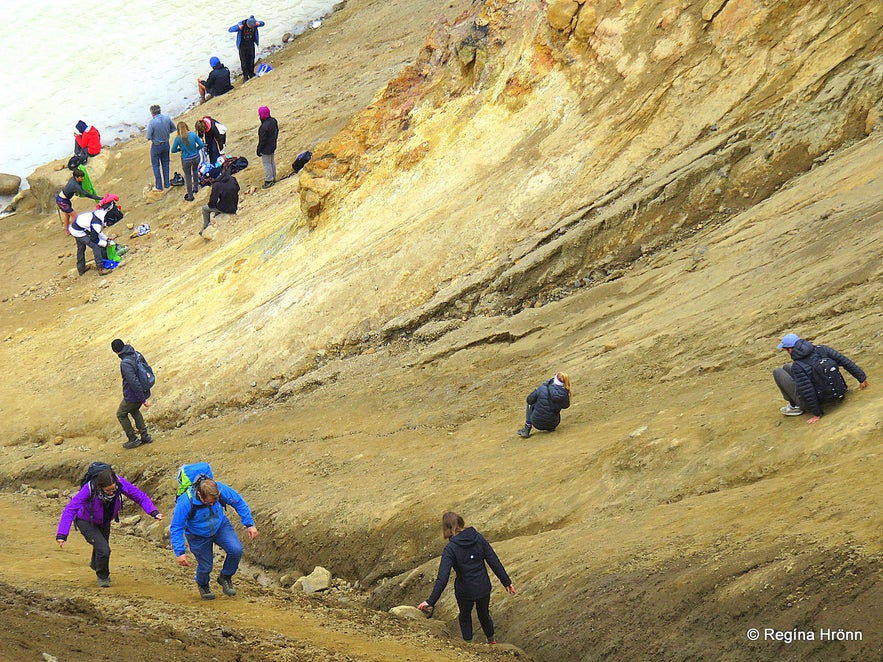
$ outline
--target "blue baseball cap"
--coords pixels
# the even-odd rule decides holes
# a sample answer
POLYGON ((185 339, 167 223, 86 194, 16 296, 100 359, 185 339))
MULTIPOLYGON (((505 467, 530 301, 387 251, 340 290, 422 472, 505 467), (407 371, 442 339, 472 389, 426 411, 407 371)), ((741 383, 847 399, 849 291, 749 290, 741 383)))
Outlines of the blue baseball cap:
POLYGON ((210 58, 210 65, 213 67, 221 63, 218 57, 214 56, 210 58))
POLYGON ((800 338, 797 334, 789 333, 783 337, 781 341, 777 347, 779 349, 792 348, 795 346, 796 342, 800 340, 800 338))

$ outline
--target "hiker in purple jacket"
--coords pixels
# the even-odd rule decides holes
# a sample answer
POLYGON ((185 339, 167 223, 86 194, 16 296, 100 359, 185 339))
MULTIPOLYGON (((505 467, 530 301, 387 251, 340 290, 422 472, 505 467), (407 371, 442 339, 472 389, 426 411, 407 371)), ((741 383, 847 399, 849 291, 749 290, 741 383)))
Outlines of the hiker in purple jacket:
POLYGON ((119 521, 119 513, 123 494, 136 503, 148 514, 158 520, 164 518, 145 492, 108 468, 99 472, 95 478, 85 483, 73 497, 64 509, 59 522, 56 537, 59 548, 63 549, 73 523, 93 549, 90 566, 96 573, 99 587, 105 588, 110 586, 109 567, 110 548, 109 543, 111 521, 119 521))

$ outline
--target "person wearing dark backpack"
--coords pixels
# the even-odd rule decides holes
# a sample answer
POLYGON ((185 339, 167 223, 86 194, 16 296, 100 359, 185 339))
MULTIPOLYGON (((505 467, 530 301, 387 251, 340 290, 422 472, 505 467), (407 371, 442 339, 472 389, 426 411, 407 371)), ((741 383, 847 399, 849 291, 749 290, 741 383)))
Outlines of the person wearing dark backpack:
POLYGON ((779 410, 786 416, 800 416, 807 410, 812 412, 813 416, 806 421, 810 424, 817 422, 824 414, 821 405, 828 402, 843 400, 848 388, 838 368, 842 367, 859 382, 859 388, 864 389, 869 385, 865 372, 851 360, 836 350, 823 345, 815 345, 793 333, 789 333, 783 337, 777 347, 788 352, 794 362, 773 370, 773 378, 787 404, 779 410))
POLYGON ((186 554, 185 539, 197 562, 195 578, 202 599, 211 600, 215 598, 210 582, 214 559, 214 545, 217 545, 227 553, 217 581, 226 596, 232 597, 237 594, 232 582, 232 576, 237 572, 243 552, 243 547, 225 511, 227 505, 233 506, 251 541, 258 536, 251 511, 243 497, 232 488, 207 476, 200 476, 195 483, 178 496, 170 525, 170 543, 179 565, 188 568, 191 564, 186 554))
POLYGON ((130 345, 125 343, 120 339, 114 339, 111 344, 111 348, 120 357, 120 367, 123 383, 122 387, 123 397, 117 411, 117 418, 127 437, 127 441, 122 446, 127 449, 132 449, 153 441, 140 410, 142 405, 146 408, 150 407, 150 390, 152 386, 152 372, 143 357, 130 345), (134 427, 129 419, 130 415, 135 424, 134 427), (136 435, 135 428, 137 428, 140 438, 136 435))
POLYGON ((570 407, 571 387, 569 375, 564 372, 558 372, 553 378, 544 382, 528 395, 525 421, 525 425, 516 432, 523 438, 528 438, 533 428, 546 431, 553 431, 560 423, 560 410, 570 407))
POLYGON ((72 524, 93 548, 90 566, 96 573, 99 588, 110 587, 109 557, 111 552, 109 544, 111 521, 118 521, 123 495, 135 502, 149 515, 157 520, 162 520, 163 516, 146 493, 123 477, 115 474, 110 466, 102 463, 93 463, 86 475, 80 489, 71 499, 63 511, 57 528, 56 541, 62 550, 69 535, 72 524))

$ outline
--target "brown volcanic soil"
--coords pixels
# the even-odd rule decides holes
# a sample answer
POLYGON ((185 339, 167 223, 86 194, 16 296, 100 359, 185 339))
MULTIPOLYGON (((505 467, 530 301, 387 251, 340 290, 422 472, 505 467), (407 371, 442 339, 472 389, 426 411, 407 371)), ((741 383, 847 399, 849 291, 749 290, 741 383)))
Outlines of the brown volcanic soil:
MULTIPOLYGON (((647 206, 637 186, 589 178, 572 189, 580 164, 549 124, 525 137, 510 160, 492 164, 496 143, 449 167, 435 159, 436 183, 425 186, 426 171, 406 169, 389 189, 377 183, 389 165, 353 160, 354 196, 332 198, 312 233, 299 207, 295 178, 243 196, 243 213, 220 221, 212 241, 197 237, 199 208, 182 202, 176 189, 160 201, 141 194, 151 175, 142 141, 111 149, 99 190, 114 189, 127 205, 127 223, 151 222, 152 236, 134 240, 121 269, 106 278, 75 276, 70 239, 60 234, 56 217, 23 211, 0 222, 5 278, 0 280, 2 458, 0 589, 5 597, 2 659, 124 659, 435 660, 509 657, 518 651, 459 643, 453 595, 446 595, 430 622, 401 621, 381 611, 427 597, 442 544, 437 527, 442 511, 456 509, 492 541, 519 591, 512 597, 496 587, 492 606, 500 639, 538 659, 881 660, 881 434, 883 165, 880 132, 851 121, 842 141, 814 162, 809 148, 786 150, 775 164, 784 174, 760 197, 728 191, 728 210, 670 228, 701 187, 669 185, 647 206), (99 591, 88 568, 88 547, 76 533, 62 552, 53 541, 57 516, 86 464, 104 458, 151 493, 166 514, 172 509, 175 468, 204 458, 251 503, 262 535, 247 548, 238 598, 200 602, 187 569, 178 568, 160 529, 129 523, 113 532, 112 589, 99 591), (783 361, 776 340, 791 330, 844 351, 868 372, 871 388, 852 393, 816 425, 783 418, 769 372, 783 361), (113 414, 119 397, 117 362, 107 345, 120 334, 150 357, 160 379, 147 418, 157 442, 126 452, 113 414), (574 400, 558 432, 515 438, 526 393, 558 368, 574 376, 574 400), (614 189, 629 212, 601 225, 594 244, 565 244, 558 260, 537 258, 571 230, 572 210, 614 189), (282 587, 281 576, 309 572, 320 564, 340 578, 328 596, 305 596, 282 587), (562 264, 612 249, 625 236, 624 256, 574 277, 562 264), (813 641, 747 640, 749 628, 814 634, 813 641), (456 180, 460 170, 484 169, 491 185, 476 197, 477 185, 456 180), (498 214, 512 178, 540 202, 518 198, 498 214), (641 208, 653 208, 664 235, 639 227, 641 208), (862 633, 861 641, 821 641, 828 629, 862 633), (371 214, 385 203, 403 226, 371 214), (549 153, 554 173, 532 169, 549 153)), ((437 14, 458 17, 474 3, 351 1, 322 25, 271 57, 274 73, 202 108, 232 128, 231 152, 252 155, 258 105, 269 104, 282 125, 279 171, 301 150, 329 140, 336 154, 358 150, 337 134, 360 109, 384 106, 376 92, 418 54, 437 14)), ((444 136, 425 134, 429 161, 438 140, 460 159, 471 137, 500 122, 499 146, 513 126, 485 116, 444 136)), ((646 172, 695 158, 674 148, 664 159, 638 149, 646 172)), ((239 177, 244 189, 261 183, 259 163, 239 177)), ((879 41, 852 50, 879 64, 879 41)), ((731 2, 721 17, 736 22, 747 3, 731 2)), ((553 91, 545 94, 547 116, 563 101, 553 91)), ((477 116, 468 93, 455 101, 477 116)), ((755 155, 768 147, 759 137, 749 143, 755 155)), ((861 21, 880 23, 871 5, 861 21)))

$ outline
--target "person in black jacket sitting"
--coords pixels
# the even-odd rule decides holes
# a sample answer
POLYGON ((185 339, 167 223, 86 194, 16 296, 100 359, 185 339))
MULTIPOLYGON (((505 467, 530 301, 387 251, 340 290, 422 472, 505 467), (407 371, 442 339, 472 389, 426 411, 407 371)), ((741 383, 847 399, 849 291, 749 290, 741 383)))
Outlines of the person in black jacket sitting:
POLYGON ((198 234, 202 235, 204 230, 211 224, 211 216, 221 214, 236 214, 238 207, 238 198, 240 187, 235 177, 225 170, 212 184, 208 205, 202 206, 203 228, 198 234))
POLYGON ((218 58, 213 56, 210 60, 212 70, 206 79, 198 78, 197 80, 201 101, 204 102, 207 94, 211 97, 221 96, 233 89, 231 81, 231 75, 229 69, 222 64, 218 58))
POLYGON ((571 387, 569 375, 564 372, 558 372, 553 378, 546 381, 529 394, 527 398, 526 421, 524 426, 517 431, 518 435, 524 438, 528 438, 533 427, 546 431, 553 431, 560 423, 560 410, 570 407, 571 387))
POLYGON ((823 345, 815 345, 795 334, 791 333, 784 336, 777 347, 788 352, 794 362, 773 370, 774 381, 788 404, 780 410, 785 416, 799 416, 807 409, 814 414, 806 422, 810 424, 817 422, 824 413, 821 407, 823 401, 828 402, 843 399, 847 389, 845 382, 838 373, 832 382, 836 384, 837 388, 819 384, 816 370, 814 366, 824 359, 828 359, 838 367, 842 367, 858 381, 860 390, 869 386, 865 372, 851 360, 836 350, 823 345))
POLYGON ((488 541, 472 527, 466 528, 463 518, 455 512, 445 512, 442 521, 443 537, 449 541, 443 551, 436 581, 430 597, 418 605, 418 609, 431 613, 447 585, 451 569, 456 571, 454 591, 459 610, 458 620, 463 640, 470 642, 473 636, 472 609, 475 607, 481 626, 489 644, 494 644, 494 624, 489 612, 489 606, 492 586, 485 566, 486 562, 510 594, 515 594, 516 590, 505 569, 488 541))

